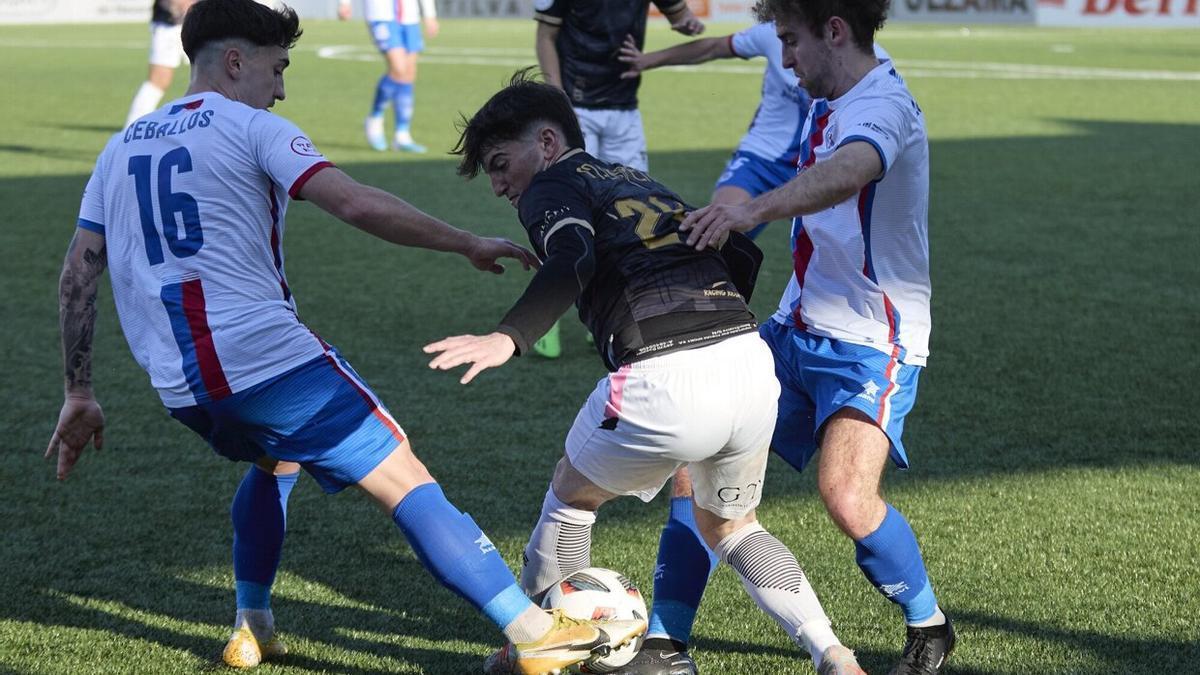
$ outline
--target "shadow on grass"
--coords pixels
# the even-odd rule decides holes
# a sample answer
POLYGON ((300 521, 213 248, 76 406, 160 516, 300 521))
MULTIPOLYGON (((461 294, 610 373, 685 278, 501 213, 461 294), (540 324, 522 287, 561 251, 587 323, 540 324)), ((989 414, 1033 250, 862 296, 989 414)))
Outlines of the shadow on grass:
MULTIPOLYGON (((931 484, 971 477, 1083 467, 1118 467, 1156 463, 1196 466, 1197 395, 1179 372, 1200 372, 1194 341, 1200 322, 1193 213, 1180 202, 1200 172, 1193 154, 1179 149, 1200 147, 1200 126, 1076 122, 1077 136, 936 142, 932 145, 934 310, 933 356, 905 439, 915 463, 905 480, 931 484)), ((220 651, 224 638, 194 636, 62 600, 61 594, 108 600, 156 614, 220 626, 228 624, 232 593, 175 578, 181 564, 196 570, 228 565, 227 504, 241 470, 213 463, 186 432, 167 421, 121 343, 108 289, 97 334, 96 381, 110 417, 109 451, 86 459, 73 483, 52 485, 45 465, 25 448, 42 448, 59 401, 54 286, 85 176, 2 179, 0 197, 15 218, 0 234, 4 249, 19 252, 5 272, 3 355, 19 391, 7 394, 0 420, 6 430, 0 478, 7 487, 1 513, 14 535, 0 553, 3 597, 28 599, 0 605, 0 618, 102 630, 183 650, 207 660, 220 651), (113 570, 100 577, 78 559, 83 549, 90 564, 113 570), (76 561, 47 569, 44 560, 76 561)), ((289 212, 288 273, 306 320, 341 348, 418 440, 417 449, 461 509, 487 515, 489 535, 518 541, 527 534, 571 418, 601 371, 581 332, 566 357, 553 363, 519 360, 463 389, 450 374, 426 372, 419 346, 445 334, 489 330, 528 280, 520 273, 493 280, 465 274, 444 256, 394 251, 333 223, 310 207, 297 205, 289 212)), ((322 583, 367 606, 396 609, 389 613, 277 598, 276 612, 299 620, 282 631, 353 652, 388 656, 425 672, 471 671, 498 634, 462 602, 434 585, 384 518, 360 505, 315 506, 316 490, 304 488, 295 496, 284 570, 322 583), (467 640, 475 655, 350 638, 336 629, 342 626, 438 641, 467 640)), ((454 176, 452 158, 343 166, 353 177, 397 192, 446 220, 492 235, 522 236, 511 209, 480 181, 465 185, 454 176)), ((1149 654, 1167 669, 1182 669, 1195 661, 1195 645, 1055 629, 983 612, 961 614, 964 624, 1010 631, 1104 656, 1116 671, 1141 671, 1149 654)), ((703 203, 728 153, 711 151, 655 154, 652 173, 696 204, 703 203)), ((789 273, 786 237, 777 224, 762 239, 768 257, 754 310, 765 319, 789 273)), ((376 672, 296 654, 286 663, 313 671, 376 672)), ((783 654, 783 649, 704 639, 704 650, 783 654)), ((892 656, 867 652, 865 660, 884 669, 892 656)), ((3 149, 26 153, 42 152, 24 145, 3 149)))

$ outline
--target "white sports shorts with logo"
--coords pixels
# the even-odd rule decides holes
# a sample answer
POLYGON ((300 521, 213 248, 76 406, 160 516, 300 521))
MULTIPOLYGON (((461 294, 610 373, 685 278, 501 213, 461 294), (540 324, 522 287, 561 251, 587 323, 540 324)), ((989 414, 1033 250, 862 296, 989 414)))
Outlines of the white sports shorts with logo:
POLYGON ((588 109, 575 107, 575 111, 579 120, 585 141, 585 150, 590 154, 606 162, 619 164, 643 171, 648 171, 647 148, 640 111, 636 109, 629 110, 611 109, 588 109))
POLYGON ((173 68, 177 68, 183 61, 185 56, 181 41, 181 33, 182 25, 172 25, 153 21, 150 25, 151 38, 150 43, 149 64, 173 68))
POLYGON ((755 332, 696 349, 675 352, 629 364, 601 379, 578 414, 566 440, 566 453, 573 466, 596 485, 612 493, 635 496, 650 502, 680 465, 688 464, 697 505, 718 516, 729 519, 741 518, 759 504, 780 389, 770 349, 755 332))

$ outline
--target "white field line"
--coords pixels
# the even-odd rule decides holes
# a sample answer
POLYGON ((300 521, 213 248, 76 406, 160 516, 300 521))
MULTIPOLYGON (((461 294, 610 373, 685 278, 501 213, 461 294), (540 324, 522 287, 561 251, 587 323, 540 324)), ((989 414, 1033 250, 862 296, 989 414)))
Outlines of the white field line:
MULTIPOLYGON (((1031 64, 911 59, 899 59, 896 64, 905 78, 1063 80, 1111 80, 1200 82, 1200 71, 1140 70, 1096 67, 1060 66, 1031 64)), ((513 68, 537 64, 533 50, 519 48, 452 48, 434 47, 423 53, 421 59, 426 64, 513 68)), ((145 41, 78 41, 67 43, 49 40, 0 39, 0 48, 57 49, 146 49, 145 41)), ((375 63, 380 60, 378 53, 369 45, 328 45, 311 47, 299 47, 298 51, 314 51, 321 58, 375 63)), ((758 62, 736 63, 712 63, 699 66, 677 66, 670 69, 682 72, 731 74, 760 74, 763 68, 758 62)))

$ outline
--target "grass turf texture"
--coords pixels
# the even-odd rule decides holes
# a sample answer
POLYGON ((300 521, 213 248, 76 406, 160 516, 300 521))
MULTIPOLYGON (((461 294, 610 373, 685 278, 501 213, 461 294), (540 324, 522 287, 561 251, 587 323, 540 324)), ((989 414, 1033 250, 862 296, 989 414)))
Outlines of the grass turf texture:
MULTIPOLYGON (((915 468, 887 475, 887 493, 918 531, 936 590, 961 631, 954 673, 1191 672, 1200 657, 1196 573, 1200 560, 1196 333, 1200 326, 1196 177, 1200 172, 1200 88, 1191 80, 1084 78, 1085 68, 1194 72, 1200 32, 920 28, 901 24, 880 35, 927 115, 932 161, 933 356, 905 437, 915 468), (1069 77, 1018 75, 991 62, 1071 68, 1069 77)), ((0 102, 0 202, 5 206, 0 336, 4 367, 1 423, 0 672, 195 672, 215 669, 233 609, 227 505, 244 468, 217 458, 193 435, 169 419, 123 342, 105 281, 95 348, 95 388, 108 416, 107 449, 87 455, 64 485, 40 458, 61 401, 55 281, 91 162, 122 118, 145 69, 145 25, 0 28, 6 94, 0 102)), ((576 321, 565 321, 565 357, 553 362, 523 357, 463 388, 454 376, 429 371, 420 345, 446 335, 489 330, 526 283, 527 274, 478 275, 460 258, 385 246, 302 203, 288 213, 287 270, 304 319, 343 351, 390 406, 455 504, 474 515, 515 568, 574 412, 603 372, 576 321)), ((356 493, 329 498, 304 478, 291 499, 288 542, 273 605, 291 656, 261 673, 467 672, 476 669, 499 635, 460 600, 431 582, 389 520, 356 493)), ((484 234, 521 237, 511 207, 490 195, 486 179, 465 184, 453 175, 453 118, 476 108, 519 63, 532 63, 532 23, 448 21, 422 64, 413 134, 434 151, 420 158, 370 152, 360 127, 380 67, 360 23, 309 22, 286 79, 289 99, 276 109, 299 124, 331 159, 360 180, 394 191, 437 216, 484 234), (341 59, 318 58, 318 46, 352 45, 341 59)), ((654 175, 700 205, 757 104, 760 60, 735 68, 652 72, 643 81, 642 102, 654 175)), ((772 460, 761 519, 798 554, 843 639, 871 672, 889 668, 903 641, 900 614, 865 583, 814 494, 813 479, 772 460)), ((695 632, 695 658, 706 673, 812 672, 801 654, 744 594, 734 574, 722 568, 707 591, 695 632)), ((648 593, 664 499, 649 505, 626 499, 604 508, 595 536, 594 563, 624 571, 648 593)), ((753 306, 767 317, 789 273, 786 226, 774 225, 760 239, 769 257, 753 306)), ((656 27, 651 47, 678 39, 656 27)), ((168 95, 184 91, 185 67, 168 95)), ((713 25, 710 36, 737 28, 713 25)))

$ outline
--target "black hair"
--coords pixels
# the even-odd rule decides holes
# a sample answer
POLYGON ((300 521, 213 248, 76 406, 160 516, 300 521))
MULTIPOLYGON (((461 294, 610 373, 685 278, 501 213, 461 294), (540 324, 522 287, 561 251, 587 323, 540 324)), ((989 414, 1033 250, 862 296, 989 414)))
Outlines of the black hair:
POLYGON ((190 60, 195 62, 197 54, 209 43, 230 39, 243 39, 259 47, 271 45, 289 49, 294 46, 302 33, 296 12, 284 4, 277 10, 252 0, 199 0, 186 12, 182 28, 182 42, 184 50, 190 60))
POLYGON ((537 122, 551 122, 562 130, 568 147, 584 148, 584 138, 576 115, 567 96, 561 89, 537 80, 533 66, 515 72, 505 87, 490 98, 469 120, 463 115, 459 123, 460 137, 452 153, 462 157, 457 169, 458 175, 473 179, 483 167, 484 155, 497 144, 520 138, 537 122))
POLYGON ((782 20, 791 20, 807 26, 812 34, 819 37, 824 36, 824 26, 833 15, 842 18, 850 27, 855 44, 864 52, 873 53, 874 34, 885 24, 891 0, 758 0, 754 8, 755 17, 762 22, 782 20))

